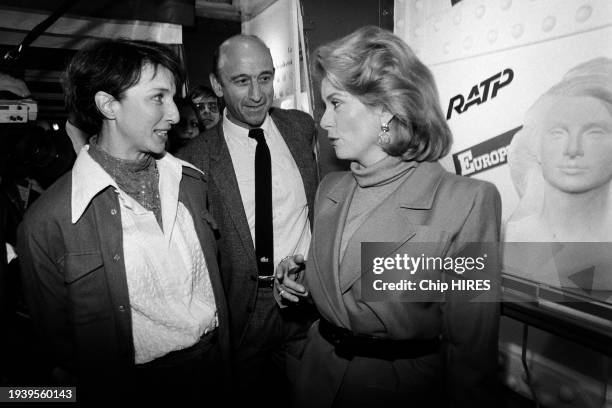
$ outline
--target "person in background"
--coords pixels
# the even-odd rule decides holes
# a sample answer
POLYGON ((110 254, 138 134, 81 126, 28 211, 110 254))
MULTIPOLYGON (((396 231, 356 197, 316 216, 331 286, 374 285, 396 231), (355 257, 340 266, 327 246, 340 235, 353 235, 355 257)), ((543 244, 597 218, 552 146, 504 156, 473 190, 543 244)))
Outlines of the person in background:
POLYGON ((173 97, 185 77, 178 58, 164 46, 152 42, 121 40, 97 40, 76 53, 65 72, 64 87, 68 111, 76 115, 75 121, 94 135, 80 152, 71 171, 56 182, 27 211, 18 234, 18 250, 27 303, 54 375, 60 385, 77 385, 78 401, 120 400, 124 401, 181 400, 208 401, 220 392, 220 383, 228 377, 229 329, 226 303, 216 259, 216 244, 210 215, 206 208, 207 182, 205 176, 194 167, 165 153, 168 131, 180 119, 173 97))
MULTIPOLYGON (((4 326, 0 338, 0 385, 5 386, 28 383, 45 383, 48 377, 42 374, 38 363, 41 359, 37 349, 31 347, 31 329, 22 290, 18 257, 16 246, 17 229, 27 208, 37 199, 46 187, 71 168, 75 156, 61 135, 51 129, 47 121, 32 122, 29 117, 25 123, 0 123, 0 197, 0 320, 4 326)), ((25 82, 4 72, 0 72, 0 98, 16 103, 35 103, 25 82)))
MULTIPOLYGON (((15 256, 14 251, 16 227, 22 215, 21 199, 15 194, 6 190, 13 190, 17 187, 13 179, 9 174, 16 170, 11 167, 19 163, 11 163, 11 152, 14 148, 14 141, 9 139, 6 134, 6 130, 2 129, 4 137, 0 141, 0 238, 0 317, 4 323, 8 317, 10 307, 7 299, 10 295, 8 289, 8 266, 15 256)), ((0 71, 0 93, 13 98, 28 98, 31 94, 25 82, 5 72, 0 71)), ((4 335, 0 340, 0 356, 4 357, 5 346, 4 341, 4 335)), ((4 371, 0 369, 0 384, 3 384, 4 371)))
MULTIPOLYGON (((470 302, 450 291, 440 298, 429 292, 410 293, 402 297, 395 291, 380 292, 381 299, 371 301, 364 295, 368 289, 361 274, 362 242, 397 243, 381 256, 421 253, 442 259, 457 257, 466 243, 490 243, 495 246, 499 240, 501 209, 500 195, 491 183, 449 174, 437 161, 450 150, 452 136, 441 110, 436 85, 431 73, 400 38, 378 27, 362 27, 345 37, 320 47, 315 51, 313 71, 321 81, 321 95, 326 107, 321 123, 338 158, 351 161, 350 171, 330 173, 322 181, 317 192, 312 240, 305 271, 296 276, 295 269, 305 262, 301 254, 282 261, 277 269, 276 296, 282 306, 313 300, 322 318, 310 328, 294 392, 296 405, 307 407, 403 406, 428 407, 448 406, 493 407, 495 394, 499 305, 493 295, 491 303, 470 302)), ((499 265, 495 258, 487 262, 482 275, 493 281, 499 277, 499 265)), ((416 278, 429 272, 422 267, 415 275, 402 275, 416 278)), ((440 279, 453 279, 454 271, 440 279)))
POLYGON ((201 131, 208 130, 214 127, 219 122, 221 109, 220 110, 219 100, 213 91, 208 87, 199 84, 190 91, 187 98, 191 100, 193 103, 199 116, 199 119, 202 125, 201 131))
POLYGON ((167 150, 171 153, 175 153, 180 148, 186 145, 188 141, 196 137, 200 134, 200 129, 204 129, 200 121, 195 107, 189 98, 181 98, 176 101, 176 104, 179 111, 180 119, 178 123, 174 125, 169 133, 168 148, 167 150))
POLYGON ((245 403, 269 406, 283 406, 303 347, 306 331, 313 319, 312 309, 306 306, 280 312, 276 306, 272 290, 274 268, 284 256, 307 252, 310 239, 310 214, 318 180, 313 148, 316 131, 312 118, 304 112, 271 108, 274 95, 274 67, 269 48, 256 36, 237 35, 226 40, 215 53, 214 70, 210 77, 216 95, 225 100, 226 108, 219 123, 193 140, 176 154, 209 174, 211 183, 210 198, 211 211, 219 227, 220 265, 231 314, 236 390, 233 396, 245 403), (279 396, 271 399, 269 391, 273 384, 279 385, 279 396))

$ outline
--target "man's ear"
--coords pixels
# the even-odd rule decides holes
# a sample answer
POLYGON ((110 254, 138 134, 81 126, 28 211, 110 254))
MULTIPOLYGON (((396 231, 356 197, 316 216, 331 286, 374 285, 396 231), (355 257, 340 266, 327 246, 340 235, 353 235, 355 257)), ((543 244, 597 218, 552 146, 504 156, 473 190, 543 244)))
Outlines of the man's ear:
POLYGON ((116 118, 115 109, 115 105, 116 99, 111 95, 103 91, 98 91, 95 95, 95 102, 98 109, 106 119, 113 120, 116 118))
POLYGON ((218 98, 222 98, 223 96, 223 91, 222 86, 216 75, 213 73, 209 73, 209 78, 212 88, 214 92, 218 98))

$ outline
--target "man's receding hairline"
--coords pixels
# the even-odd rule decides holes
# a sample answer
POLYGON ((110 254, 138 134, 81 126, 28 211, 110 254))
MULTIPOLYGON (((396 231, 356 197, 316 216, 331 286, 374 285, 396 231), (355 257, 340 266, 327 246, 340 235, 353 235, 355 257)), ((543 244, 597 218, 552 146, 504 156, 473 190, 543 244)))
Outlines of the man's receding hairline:
POLYGON ((219 46, 218 50, 217 71, 219 71, 222 67, 222 61, 226 58, 226 54, 225 49, 230 46, 235 42, 237 47, 242 44, 248 45, 249 44, 257 44, 263 48, 268 54, 273 63, 271 51, 264 41, 257 36, 253 35, 238 34, 227 39, 219 46))
POLYGON ((255 43, 260 45, 264 48, 269 51, 269 48, 262 39, 254 35, 238 34, 227 39, 219 46, 220 50, 226 47, 235 42, 240 43, 255 43))

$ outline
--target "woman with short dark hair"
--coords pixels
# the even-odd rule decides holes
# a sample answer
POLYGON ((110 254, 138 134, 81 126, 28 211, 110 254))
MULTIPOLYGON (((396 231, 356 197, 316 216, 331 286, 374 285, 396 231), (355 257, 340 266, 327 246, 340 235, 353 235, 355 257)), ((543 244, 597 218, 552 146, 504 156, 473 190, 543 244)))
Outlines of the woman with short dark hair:
POLYGON ((227 310, 216 259, 216 247, 210 216, 206 209, 207 181, 199 170, 165 152, 168 132, 179 117, 173 96, 182 83, 183 71, 176 56, 165 46, 151 42, 122 40, 97 40, 75 54, 66 71, 64 79, 67 106, 83 129, 94 135, 80 151, 72 170, 51 186, 29 210, 21 226, 18 242, 25 291, 32 317, 55 377, 60 383, 77 386, 79 401, 123 400, 133 398, 142 401, 178 399, 206 401, 225 376, 227 366, 219 363, 227 357, 228 343, 227 310))
MULTIPOLYGON (((493 184, 448 174, 437 161, 450 150, 451 134, 442 114, 433 76, 403 41, 388 31, 375 27, 364 27, 343 38, 320 47, 314 54, 314 68, 321 81, 321 95, 327 107, 321 121, 338 158, 352 161, 350 171, 328 174, 320 184, 316 199, 312 240, 305 271, 297 280, 293 271, 303 260, 301 255, 286 258, 277 269, 277 293, 280 304, 303 301, 310 295, 322 317, 311 329, 296 383, 296 400, 300 406, 416 406, 495 406, 493 399, 496 380, 497 340, 499 309, 495 283, 499 273, 497 258, 492 255, 479 275, 492 284, 486 296, 490 303, 471 302, 449 289, 446 293, 382 291, 374 293, 368 281, 368 266, 360 264, 369 255, 363 251, 362 243, 374 242, 383 243, 378 257, 395 259, 396 255, 440 259, 460 259, 464 246, 472 242, 481 247, 498 242, 501 210, 499 195, 493 184)), ((422 267, 412 272, 399 273, 399 278, 406 280, 437 276, 440 282, 450 282, 460 278, 460 269, 443 272, 422 267)), ((375 279, 390 279, 384 274, 375 279)))

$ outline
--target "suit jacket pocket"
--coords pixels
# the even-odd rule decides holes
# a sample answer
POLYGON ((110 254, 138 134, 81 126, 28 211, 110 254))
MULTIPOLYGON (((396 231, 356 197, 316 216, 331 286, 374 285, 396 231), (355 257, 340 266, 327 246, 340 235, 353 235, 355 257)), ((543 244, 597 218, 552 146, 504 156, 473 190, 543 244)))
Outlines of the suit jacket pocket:
POLYGON ((109 317, 111 303, 108 294, 104 273, 103 260, 100 252, 95 251, 83 253, 68 254, 65 259, 65 281, 71 307, 71 314, 76 324, 81 324, 109 317))
POLYGON ((72 254, 65 255, 65 281, 67 284, 71 284, 75 282, 99 268, 104 264, 100 252, 96 251, 72 254))

